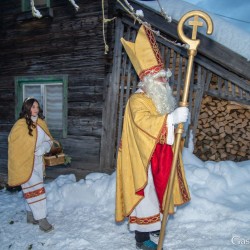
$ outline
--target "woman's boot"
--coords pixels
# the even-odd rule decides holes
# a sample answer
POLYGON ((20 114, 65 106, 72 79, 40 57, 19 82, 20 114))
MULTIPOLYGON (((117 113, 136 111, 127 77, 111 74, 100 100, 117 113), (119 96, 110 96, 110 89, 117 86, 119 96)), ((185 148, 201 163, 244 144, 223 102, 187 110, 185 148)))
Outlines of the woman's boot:
POLYGON ((34 219, 33 213, 31 211, 27 211, 27 223, 29 223, 34 224, 34 225, 39 223, 39 221, 34 219))
POLYGON ((44 219, 39 220, 39 226, 40 230, 44 231, 45 232, 49 232, 53 230, 54 228, 48 221, 45 217, 44 219))

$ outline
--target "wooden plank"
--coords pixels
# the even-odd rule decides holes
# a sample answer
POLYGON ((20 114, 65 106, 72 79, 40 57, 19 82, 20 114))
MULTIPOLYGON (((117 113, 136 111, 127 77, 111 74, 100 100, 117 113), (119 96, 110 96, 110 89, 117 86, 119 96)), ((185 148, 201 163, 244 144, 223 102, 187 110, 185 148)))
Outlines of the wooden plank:
POLYGON ((227 88, 229 88, 228 84, 228 80, 224 80, 225 88, 225 92, 224 92, 226 96, 229 95, 229 89, 227 88))
POLYGON ((199 66, 198 67, 198 80, 197 84, 198 86, 195 98, 194 116, 193 129, 193 138, 195 138, 196 130, 198 125, 198 121, 199 117, 201 104, 203 95, 204 95, 205 82, 206 82, 207 71, 199 66))
POLYGON ((243 93, 242 89, 239 89, 239 95, 240 99, 243 99, 243 93))
POLYGON ((238 76, 234 71, 230 71, 227 69, 218 64, 216 64, 213 62, 204 57, 202 57, 199 55, 198 54, 195 58, 195 61, 201 65, 208 69, 215 74, 223 78, 223 79, 227 79, 229 81, 234 82, 238 86, 243 89, 245 90, 249 90, 250 83, 238 76))
POLYGON ((183 85, 182 82, 182 58, 180 55, 179 60, 178 70, 177 85, 177 103, 179 103, 181 90, 181 86, 183 85))
POLYGON ((173 55, 172 64, 172 68, 170 64, 170 70, 172 71, 172 75, 170 79, 170 81, 172 84, 176 84, 175 81, 175 76, 176 64, 176 60, 177 54, 173 49, 172 51, 173 55))
POLYGON ((246 97, 247 101, 250 101, 250 92, 246 92, 246 97))
MULTIPOLYGON (((119 141, 121 137, 122 120, 123 116, 123 103, 125 98, 126 98, 125 82, 126 79, 126 88, 128 88, 128 75, 130 75, 131 67, 131 63, 126 52, 123 55, 123 59, 120 60, 124 63, 122 63, 122 72, 120 84, 119 90, 120 88, 119 94, 119 98, 118 96, 119 102, 118 117, 118 121, 114 121, 118 124, 117 134, 116 143, 116 149, 115 153, 117 154, 118 149, 119 145, 119 141)), ((126 41, 130 40, 131 29, 128 29, 128 30, 124 37, 126 41)))
POLYGON ((232 83, 231 85, 232 89, 232 91, 231 94, 232 92, 232 97, 236 97, 235 92, 235 84, 232 83))
POLYGON ((100 170, 102 170, 114 168, 115 162, 114 156, 115 144, 116 126, 116 122, 109 122, 112 121, 116 121, 117 119, 118 96, 119 90, 120 75, 121 65, 120 66, 121 58, 121 53, 122 49, 121 46, 120 39, 123 35, 124 26, 118 18, 116 22, 115 44, 114 51, 114 55, 117 55, 113 59, 113 63, 112 74, 107 79, 107 93, 105 99, 102 118, 103 127, 101 141, 100 164, 100 170))
MULTIPOLYGON (((93 97, 92 100, 88 99, 80 101, 74 101, 68 102, 69 117, 70 116, 78 116, 85 111, 86 111, 86 116, 92 116, 93 114, 98 116, 99 115, 102 113, 102 104, 103 104, 102 100, 95 100, 95 96, 93 93, 93 97)), ((97 96, 96 98, 98 98, 97 96)))
POLYGON ((242 100, 242 99, 238 97, 228 96, 223 93, 222 92, 219 96, 218 93, 218 92, 213 90, 209 90, 208 92, 207 90, 207 94, 220 99, 225 99, 229 101, 235 101, 242 104, 250 105, 250 100, 244 100, 246 99, 242 100))
POLYGON ((209 71, 207 71, 207 78, 205 82, 204 92, 208 92, 206 91, 210 88, 209 87, 212 77, 213 73, 209 71))
POLYGON ((10 133, 1 131, 0 134, 0 172, 2 175, 7 177, 8 167, 8 136, 9 134, 10 133))
MULTIPOLYGON (((135 79, 137 79, 137 77, 132 77, 132 75, 135 72, 130 60, 129 59, 126 53, 124 53, 124 57, 126 57, 128 61, 127 61, 123 64, 125 69, 124 69, 126 76, 126 87, 124 90, 125 96, 124 96, 120 94, 120 102, 118 114, 118 124, 116 140, 116 149, 115 158, 117 158, 118 150, 120 142, 122 132, 123 118, 124 110, 127 102, 130 96, 134 91, 131 91, 136 89, 137 83, 135 79), (134 79, 134 81, 131 89, 131 79, 134 79)), ((137 32, 128 28, 128 30, 126 34, 125 35, 125 39, 131 41, 135 41, 136 36, 137 32)))
MULTIPOLYGON (((1 132, 0 135, 0 159, 5 160, 9 159, 8 158, 8 137, 9 133, 5 132, 1 132)), ((4 167, 7 168, 7 164, 6 166, 0 165, 0 168, 4 167)))
POLYGON ((68 116, 68 135, 73 135, 78 136, 76 135, 83 136, 87 136, 101 137, 102 125, 101 117, 93 116, 88 116, 84 115, 79 117, 77 116, 68 116))
POLYGON ((222 84, 221 77, 218 77, 217 86, 218 84, 218 92, 221 93, 222 91, 222 84))
POLYGON ((138 79, 137 75, 134 70, 130 72, 132 73, 131 74, 133 75, 132 80, 132 87, 133 85, 132 89, 132 93, 134 93, 136 91, 138 84, 138 82, 137 77, 138 79))
POLYGON ((72 166, 81 165, 81 167, 85 169, 88 165, 90 163, 95 165, 99 165, 99 156, 98 158, 100 147, 100 138, 96 138, 91 136, 80 136, 76 135, 78 136, 68 136, 67 139, 60 139, 61 144, 62 143, 64 150, 65 153, 72 157, 72 166), (85 143, 82 142, 84 141, 85 143))
POLYGON ((166 46, 167 52, 165 62, 166 67, 168 70, 170 63, 170 55, 171 49, 170 49, 167 47, 166 46))

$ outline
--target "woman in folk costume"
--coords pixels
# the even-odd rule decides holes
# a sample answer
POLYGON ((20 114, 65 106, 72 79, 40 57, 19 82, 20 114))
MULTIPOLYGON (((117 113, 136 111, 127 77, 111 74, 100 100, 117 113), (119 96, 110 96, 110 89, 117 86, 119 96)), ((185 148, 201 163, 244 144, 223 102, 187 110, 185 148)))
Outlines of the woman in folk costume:
MULTIPOLYGON (((118 154, 117 165, 116 200, 116 221, 120 222, 129 216, 129 227, 131 231, 135 231, 136 248, 146 250, 157 249, 157 245, 149 238, 158 233, 158 236, 161 225, 161 220, 163 209, 165 202, 165 192, 170 174, 172 161, 173 157, 172 146, 174 142, 174 125, 180 123, 187 121, 188 113, 188 109, 184 107, 175 108, 176 104, 170 87, 168 83, 168 78, 172 75, 169 70, 165 70, 155 38, 152 32, 144 26, 141 26, 136 37, 135 43, 120 39, 140 79, 139 88, 129 99, 127 103, 124 116, 122 136, 118 154)), ((175 179, 171 204, 169 212, 170 214, 174 212, 174 206, 182 205, 190 200, 189 192, 185 177, 181 154, 179 154, 179 159, 175 179)))
POLYGON ((16 186, 21 185, 23 191, 27 213, 27 223, 39 224, 39 227, 42 231, 47 232, 53 230, 53 226, 47 221, 46 195, 43 180, 43 172, 44 168, 43 155, 50 151, 52 143, 52 137, 47 126, 41 109, 37 100, 32 97, 27 97, 23 103, 19 118, 12 128, 8 138, 8 182, 9 186, 16 186))

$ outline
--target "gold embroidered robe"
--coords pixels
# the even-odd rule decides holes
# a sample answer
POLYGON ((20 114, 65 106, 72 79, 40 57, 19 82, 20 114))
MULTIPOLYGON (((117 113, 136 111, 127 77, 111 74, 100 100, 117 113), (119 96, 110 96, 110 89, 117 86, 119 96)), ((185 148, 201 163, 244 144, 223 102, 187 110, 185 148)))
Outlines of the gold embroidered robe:
MULTIPOLYGON (((37 128, 33 129, 32 136, 28 135, 28 127, 24 118, 17 120, 17 121, 12 128, 8 138, 8 186, 17 186, 22 184, 26 182, 30 179, 33 169, 34 165, 34 159, 35 155, 34 154, 36 146, 37 136, 37 128)), ((52 137, 45 121, 39 118, 38 117, 37 123, 52 140, 52 137)))
MULTIPOLYGON (((157 112, 152 100, 143 93, 136 93, 131 96, 127 103, 124 116, 122 136, 118 154, 116 174, 116 221, 118 222, 122 221, 125 217, 129 216, 135 207, 144 196, 137 195, 136 192, 144 188, 147 184, 147 173, 149 164, 156 145, 163 129, 166 124, 167 115, 161 115, 157 112)), ((180 205, 186 202, 190 199, 189 193, 185 177, 182 161, 180 160, 175 178, 173 201, 171 203, 170 213, 173 213, 173 202, 176 205, 180 205)))

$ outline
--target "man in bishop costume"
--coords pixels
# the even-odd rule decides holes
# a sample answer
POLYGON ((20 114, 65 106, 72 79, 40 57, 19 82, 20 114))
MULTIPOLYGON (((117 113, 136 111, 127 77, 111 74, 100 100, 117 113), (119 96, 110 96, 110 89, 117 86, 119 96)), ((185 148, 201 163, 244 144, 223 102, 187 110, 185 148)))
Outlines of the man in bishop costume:
MULTIPOLYGON (((168 184, 173 156, 174 132, 174 126, 179 123, 186 122, 188 117, 188 108, 184 107, 176 108, 176 103, 168 82, 171 73, 169 69, 165 69, 154 35, 151 30, 142 25, 139 30, 136 39, 134 43, 121 38, 121 41, 140 79, 138 90, 130 97, 126 105, 124 117, 122 134, 117 161, 116 200, 116 221, 121 223, 127 216, 129 223, 129 230, 135 231, 136 249, 150 250, 157 249, 157 245, 152 238, 158 235, 161 227, 161 220, 165 202, 166 189, 168 184)), ((178 162, 169 214, 174 213, 175 207, 185 204, 190 200, 190 196, 185 176, 181 154, 180 152, 178 162)))

